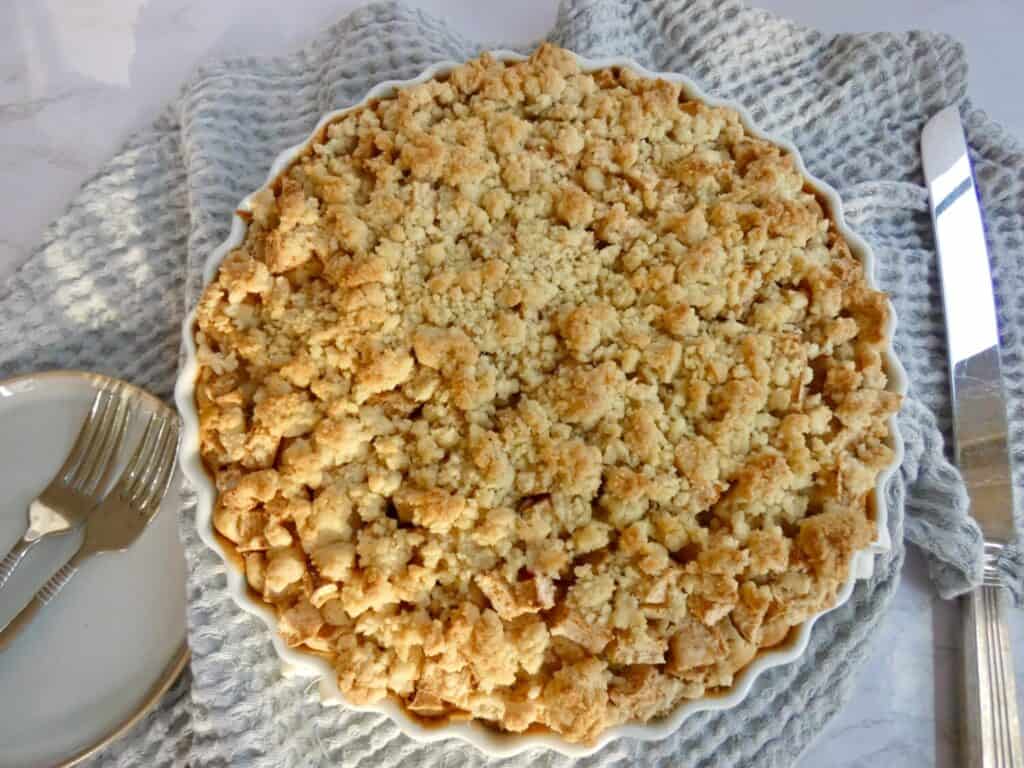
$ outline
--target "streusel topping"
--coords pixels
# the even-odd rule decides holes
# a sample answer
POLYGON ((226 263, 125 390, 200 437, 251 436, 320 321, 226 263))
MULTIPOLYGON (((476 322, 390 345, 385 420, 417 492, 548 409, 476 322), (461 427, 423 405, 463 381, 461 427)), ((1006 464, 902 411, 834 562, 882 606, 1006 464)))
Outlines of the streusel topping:
POLYGON ((887 300, 874 290, 789 153, 746 132, 736 112, 688 99, 675 84, 615 69, 584 73, 569 52, 545 44, 526 62, 501 63, 485 55, 436 80, 401 90, 334 120, 271 186, 254 197, 246 241, 228 256, 200 301, 196 334, 201 368, 197 390, 203 457, 219 488, 213 523, 241 554, 250 586, 276 609, 283 637, 331 659, 346 697, 358 703, 394 696, 421 717, 473 717, 510 732, 542 725, 573 741, 588 741, 613 724, 661 717, 683 701, 728 687, 759 650, 782 642, 793 627, 830 604, 848 575, 852 556, 876 535, 870 500, 879 471, 892 461, 887 420, 900 403, 885 387, 887 300))

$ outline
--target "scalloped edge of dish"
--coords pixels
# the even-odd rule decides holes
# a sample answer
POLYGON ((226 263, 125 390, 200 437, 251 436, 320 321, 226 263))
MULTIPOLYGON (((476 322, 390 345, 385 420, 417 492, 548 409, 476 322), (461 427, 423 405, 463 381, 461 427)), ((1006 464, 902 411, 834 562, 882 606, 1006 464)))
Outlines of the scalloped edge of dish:
MULTIPOLYGON (((195 308, 190 309, 183 323, 182 334, 185 357, 175 385, 175 401, 184 422, 179 464, 198 494, 196 523, 201 540, 225 562, 228 590, 239 607, 264 621, 286 676, 318 677, 321 700, 326 705, 343 705, 353 710, 387 715, 406 736, 423 743, 459 738, 492 757, 508 757, 533 748, 547 748, 573 758, 593 754, 614 740, 628 738, 649 741, 664 739, 676 731, 686 718, 698 712, 733 708, 747 696, 756 678, 768 669, 794 661, 802 655, 808 645, 812 627, 820 617, 844 604, 850 598, 857 580, 872 577, 874 556, 891 548, 884 489, 902 462, 904 450, 895 415, 888 420, 894 457, 891 465, 880 473, 874 491, 877 532, 875 542, 855 554, 849 577, 831 607, 806 619, 787 640, 784 647, 762 651, 737 676, 732 687, 719 695, 685 702, 663 718, 647 723, 627 723, 607 729, 591 744, 570 743, 553 733, 505 734, 472 720, 428 728, 412 718, 391 698, 372 705, 355 705, 345 701, 332 666, 317 656, 288 647, 277 631, 277 617, 271 606, 250 597, 245 575, 222 549, 213 532, 211 519, 216 492, 200 457, 199 425, 195 399, 195 384, 199 369, 194 338, 195 308)), ((838 230, 863 265, 869 285, 876 290, 874 254, 868 244, 847 226, 838 192, 809 173, 797 148, 790 141, 760 130, 742 105, 706 94, 693 80, 681 74, 653 72, 625 57, 590 59, 573 53, 584 72, 614 67, 630 69, 642 77, 667 80, 680 85, 687 96, 712 105, 736 110, 747 132, 779 146, 793 156, 803 177, 825 203, 838 230)), ((281 152, 274 160, 263 188, 272 184, 328 124, 374 100, 443 75, 462 64, 444 60, 429 67, 414 79, 378 83, 357 104, 325 114, 305 141, 281 152)), ((250 210, 254 191, 237 205, 228 238, 210 254, 203 268, 203 287, 211 282, 223 258, 243 241, 248 225, 237 212, 250 210)), ((885 329, 888 390, 905 396, 908 378, 892 347, 897 318, 889 301, 889 321, 885 329)), ((528 57, 509 50, 493 50, 489 52, 498 61, 521 61, 528 57)))

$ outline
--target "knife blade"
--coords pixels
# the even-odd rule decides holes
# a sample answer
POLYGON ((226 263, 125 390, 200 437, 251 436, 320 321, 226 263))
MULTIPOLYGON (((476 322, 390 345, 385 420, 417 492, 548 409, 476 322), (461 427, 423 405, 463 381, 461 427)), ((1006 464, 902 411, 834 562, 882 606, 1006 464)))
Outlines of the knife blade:
POLYGON ((1006 597, 995 562, 1004 545, 1014 540, 1012 479, 1007 443, 1008 428, 999 347, 998 322, 982 216, 958 109, 954 104, 931 118, 923 129, 921 144, 924 173, 928 188, 941 276, 949 355, 955 458, 967 486, 971 510, 985 538, 985 584, 965 597, 963 761, 972 768, 1024 768, 1011 650, 1006 619, 1006 597))
POLYGON ((989 542, 1008 543, 1014 538, 1011 471, 1007 446, 1008 429, 1000 358, 997 316, 982 218, 957 107, 949 107, 928 121, 922 133, 922 151, 931 204, 942 281, 950 366, 955 458, 965 481, 971 501, 971 511, 989 542))

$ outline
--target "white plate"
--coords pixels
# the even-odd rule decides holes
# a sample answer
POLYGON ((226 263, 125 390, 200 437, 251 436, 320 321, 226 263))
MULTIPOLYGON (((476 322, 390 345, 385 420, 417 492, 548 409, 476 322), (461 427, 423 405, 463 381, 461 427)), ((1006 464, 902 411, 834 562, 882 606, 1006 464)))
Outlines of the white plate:
MULTIPOLYGON (((35 618, 0 656, 0 768, 67 765, 101 747, 140 718, 178 676, 188 659, 185 611, 185 562, 177 531, 176 508, 180 485, 176 478, 158 515, 128 551, 90 558, 60 594, 35 618)), ((27 524, 26 507, 60 467, 104 377, 85 373, 56 372, 0 381, 0 557, 21 537, 27 524)), ((0 623, 2 627, 73 552, 81 538, 80 531, 40 542, 29 552, 0 594, 0 623)), ((166 407, 152 396, 132 387, 138 406, 120 457, 123 463, 141 432, 143 414, 166 407)))
MULTIPOLYGON (((195 405, 195 385, 199 370, 194 337, 195 309, 183 321, 185 360, 179 371, 175 399, 184 422, 179 460, 183 472, 196 489, 198 501, 196 523, 201 539, 226 562, 227 590, 240 607, 263 620, 271 640, 286 673, 319 678, 319 690, 323 704, 343 704, 350 709, 387 714, 405 734, 424 743, 458 737, 494 757, 512 756, 530 748, 546 747, 571 757, 589 756, 616 738, 627 737, 643 740, 663 739, 675 731, 686 718, 699 711, 729 709, 743 700, 758 675, 770 668, 796 660, 807 647, 812 626, 819 617, 848 601, 856 580, 871 577, 875 555, 890 549, 884 488, 903 460, 903 444, 894 415, 888 420, 893 462, 879 474, 873 498, 878 532, 875 541, 866 549, 856 553, 849 578, 830 609, 812 616, 796 629, 788 642, 759 654, 736 678, 732 687, 720 695, 685 702, 663 718, 646 724, 628 723, 604 730, 593 744, 569 743, 552 733, 501 734, 474 721, 451 723, 442 727, 427 727, 412 719, 390 699, 366 706, 345 702, 332 666, 320 657, 288 646, 277 631, 277 615, 269 605, 252 597, 244 574, 214 535, 211 520, 216 491, 200 457, 198 414, 195 405)), ((708 95, 688 77, 673 73, 653 72, 626 58, 590 59, 574 54, 584 72, 615 67, 629 69, 644 78, 663 79, 680 84, 685 93, 710 105, 735 109, 749 133, 775 143, 792 155, 800 172, 826 205, 844 239, 863 264, 870 287, 878 289, 874 278, 874 256, 868 244, 846 226, 841 201, 833 187, 809 174, 796 147, 786 139, 760 131, 741 105, 708 95)), ((306 141, 285 150, 273 160, 266 185, 270 185, 329 123, 375 99, 391 96, 395 91, 444 75, 460 64, 448 61, 433 65, 412 80, 383 82, 372 88, 358 104, 324 115, 306 141)), ((210 254, 204 268, 204 286, 213 279, 224 257, 243 242, 248 224, 239 212, 250 212, 255 191, 238 205, 227 240, 210 254)), ((890 303, 886 357, 890 391, 906 394, 907 377, 891 346, 897 317, 890 303)), ((519 61, 526 57, 512 51, 498 50, 489 52, 498 61, 519 61)))

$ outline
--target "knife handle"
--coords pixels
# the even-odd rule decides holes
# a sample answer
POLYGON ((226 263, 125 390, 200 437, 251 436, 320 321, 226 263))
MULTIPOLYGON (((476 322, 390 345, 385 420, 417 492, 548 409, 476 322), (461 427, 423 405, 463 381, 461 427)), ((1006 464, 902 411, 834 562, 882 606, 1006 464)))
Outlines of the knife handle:
POLYGON ((986 585, 974 590, 964 598, 966 614, 964 645, 964 730, 962 763, 970 768, 1024 768, 1024 754, 1022 750, 1020 725, 1015 687, 1014 666, 1007 624, 1006 594, 1003 587, 986 585))

